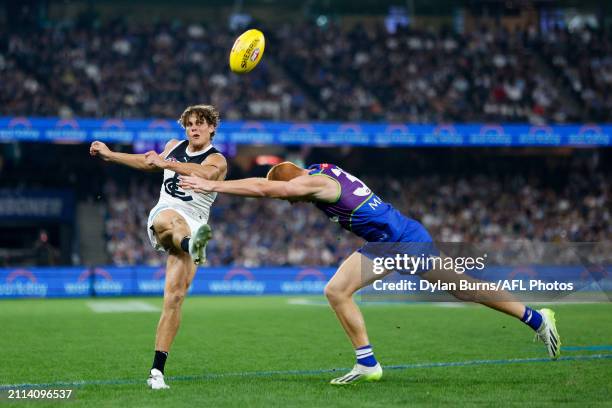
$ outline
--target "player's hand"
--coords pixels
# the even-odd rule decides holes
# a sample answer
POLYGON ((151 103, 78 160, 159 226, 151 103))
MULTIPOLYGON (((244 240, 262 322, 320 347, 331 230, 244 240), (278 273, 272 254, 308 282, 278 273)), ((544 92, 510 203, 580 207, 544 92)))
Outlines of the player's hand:
POLYGON ((214 187, 217 182, 212 180, 208 180, 203 178, 192 175, 188 176, 180 176, 179 186, 183 189, 188 190, 192 190, 199 193, 208 193, 214 191, 214 187))
POLYGON ((90 155, 93 156, 100 156, 103 160, 108 161, 112 152, 107 146, 105 143, 97 141, 92 142, 92 143, 90 147, 90 155))
POLYGON ((144 154, 145 159, 145 163, 150 166, 158 168, 163 169, 166 163, 155 151, 149 151, 144 154))

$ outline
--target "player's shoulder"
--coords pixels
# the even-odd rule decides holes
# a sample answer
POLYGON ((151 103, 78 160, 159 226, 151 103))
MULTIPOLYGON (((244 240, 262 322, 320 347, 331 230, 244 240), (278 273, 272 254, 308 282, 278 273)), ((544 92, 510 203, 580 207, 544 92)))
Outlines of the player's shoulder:
POLYGON ((340 191, 339 183, 335 180, 329 177, 312 177, 312 174, 299 176, 289 181, 289 185, 293 185, 303 191, 308 191, 309 195, 312 198, 308 201, 331 203, 336 201, 340 191))
POLYGON ((170 139, 166 144, 164 150, 168 150, 173 148, 177 146, 180 141, 177 139, 170 139))
POLYGON ((309 175, 314 175, 326 173, 328 171, 335 169, 339 169, 339 167, 333 164, 327 163, 314 163, 316 164, 311 164, 307 169, 309 173, 309 175))
MULTIPOLYGON (((208 151, 208 154, 201 164, 206 165, 213 166, 219 169, 224 176, 227 172, 228 164, 226 159, 224 155, 214 147, 208 151)), ((225 178, 225 176, 222 177, 225 178)))
POLYGON ((209 157, 212 156, 216 156, 221 157, 225 159, 225 157, 222 151, 221 151, 214 146, 212 146, 209 151, 209 157))
POLYGON ((170 139, 165 145, 163 152, 160 155, 161 157, 166 158, 174 151, 175 151, 182 141, 180 140, 174 139, 170 139))
POLYGON ((336 186, 337 182, 329 177, 312 177, 312 174, 305 174, 307 175, 302 175, 295 178, 288 182, 293 183, 314 187, 324 187, 328 185, 332 185, 336 186))
POLYGON ((226 159, 223 153, 219 150, 212 146, 208 152, 208 154, 206 157, 205 161, 210 162, 226 162, 226 159))

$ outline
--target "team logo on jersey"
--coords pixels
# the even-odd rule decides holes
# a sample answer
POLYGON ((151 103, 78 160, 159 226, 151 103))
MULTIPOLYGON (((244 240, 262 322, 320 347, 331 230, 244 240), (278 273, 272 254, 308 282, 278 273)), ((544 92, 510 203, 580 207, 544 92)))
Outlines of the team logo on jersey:
POLYGON ((178 184, 179 182, 178 175, 177 173, 174 177, 164 180, 164 188, 166 193, 175 198, 179 199, 183 201, 192 201, 193 197, 187 194, 181 190, 178 184))

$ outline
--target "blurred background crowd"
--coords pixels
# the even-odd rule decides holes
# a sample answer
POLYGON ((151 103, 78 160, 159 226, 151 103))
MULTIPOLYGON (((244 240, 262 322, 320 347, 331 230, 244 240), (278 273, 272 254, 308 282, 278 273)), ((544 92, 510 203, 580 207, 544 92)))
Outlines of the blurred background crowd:
MULTIPOLYGON (((176 119, 186 106, 198 103, 214 103, 224 120, 266 120, 302 123, 331 121, 424 124, 467 123, 496 124, 609 124, 612 120, 612 14, 606 2, 592 0, 514 1, 478 0, 338 1, 252 0, 248 7, 241 1, 180 1, 180 5, 148 1, 24 0, 20 2, 0 1, 0 117, 17 117, 176 119), (266 34, 266 52, 261 64, 247 76, 232 75, 226 62, 235 36, 249 27, 258 27, 266 34)), ((332 162, 363 179, 378 195, 408 215, 422 222, 437 241, 477 243, 528 240, 534 242, 608 242, 612 236, 610 195, 612 158, 609 148, 548 147, 544 148, 386 148, 234 145, 224 147, 230 160, 229 178, 264 175, 267 168, 257 161, 270 155, 303 163, 332 162)), ((144 176, 90 159, 85 144, 23 142, 0 134, 0 198, 47 188, 67 191, 75 197, 71 217, 42 222, 0 216, 0 265, 57 264, 161 264, 164 254, 151 250, 146 233, 147 214, 158 198, 161 175, 144 176)), ((340 229, 310 205, 236 198, 220 195, 213 207, 210 221, 216 235, 208 250, 210 265, 335 265, 363 243, 340 229)), ((137 146, 129 142, 111 144, 111 148, 125 152, 139 152, 160 146, 137 146)))
MULTIPOLYGON (((589 166, 577 165, 568 173, 561 171, 556 179, 545 173, 527 174, 522 172, 489 174, 470 171, 458 175, 437 172, 407 177, 400 174, 377 177, 373 166, 365 165, 350 171, 366 173, 362 179, 378 195, 404 213, 422 222, 437 241, 476 244, 503 244, 518 241, 547 242, 598 242, 607 240, 612 234, 610 175, 589 166)), ((213 206, 209 222, 214 230, 214 239, 208 247, 209 265, 237 265, 249 267, 267 265, 337 265, 365 242, 332 223, 311 204, 301 203, 292 205, 280 200, 247 199, 221 194, 213 206)), ((106 201, 105 230, 108 253, 114 264, 162 264, 165 258, 162 253, 153 250, 145 233, 148 213, 159 197, 159 184, 154 181, 144 182, 135 179, 122 188, 110 179, 104 187, 106 201)))
POLYGON ((322 26, 311 21, 294 24, 273 25, 264 29, 270 51, 257 71, 247 76, 232 75, 227 68, 228 51, 238 31, 219 25, 191 23, 129 23, 121 18, 101 23, 83 19, 55 23, 27 30, 0 28, 0 72, 3 78, 0 96, 4 115, 79 117, 117 117, 121 118, 174 117, 178 108, 203 98, 217 106, 227 120, 244 118, 281 120, 392 121, 419 123, 452 122, 525 122, 536 123, 603 122, 612 120, 612 43, 609 32, 583 27, 579 29, 555 28, 544 33, 531 26, 509 32, 505 28, 485 25, 460 33, 447 27, 420 29, 398 27, 391 32, 383 23, 345 27, 332 23, 322 26))

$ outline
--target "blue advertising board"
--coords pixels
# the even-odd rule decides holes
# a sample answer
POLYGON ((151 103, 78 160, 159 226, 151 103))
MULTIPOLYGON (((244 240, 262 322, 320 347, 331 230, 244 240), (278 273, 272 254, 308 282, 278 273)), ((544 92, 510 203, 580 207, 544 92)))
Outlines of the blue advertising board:
MULTIPOLYGON (((56 267, 0 268, 0 298, 31 297, 74 297, 103 296, 148 295, 162 295, 164 287, 165 268, 144 266, 116 267, 115 266, 90 268, 84 267, 56 267)), ((324 286, 336 270, 335 268, 289 268, 285 267, 253 268, 206 267, 199 270, 190 289, 191 294, 220 295, 302 294, 322 294, 324 286)))
MULTIPOLYGON (((56 267, 0 268, 0 298, 12 298, 35 297, 43 298, 60 297, 159 295, 163 293, 165 273, 165 267, 136 266, 122 267, 56 267)), ((325 267, 320 268, 304 267, 260 267, 256 268, 228 267, 202 267, 197 273, 190 289, 191 295, 322 295, 325 285, 335 272, 337 268, 325 267)), ((609 267, 596 272, 590 271, 581 266, 557 266, 511 267, 498 266, 487 268, 486 280, 509 279, 525 281, 536 278, 545 282, 560 280, 574 283, 576 291, 604 290, 608 292, 612 290, 612 283, 609 267)), ((397 279, 419 280, 416 276, 397 275, 397 279)))
MULTIPOLYGON (((226 121, 221 124, 215 136, 216 142, 223 144, 266 144, 289 145, 344 145, 385 147, 394 146, 612 146, 612 124, 546 125, 512 124, 456 124, 418 125, 398 123, 299 123, 256 121, 226 121)), ((1 117, 0 122, 0 141, 22 141, 86 143, 95 140, 126 143, 163 142, 173 138, 184 138, 184 132, 174 120, 74 119, 12 117, 1 117)))
POLYGON ((28 221, 53 220, 69 222, 73 220, 75 211, 74 196, 73 192, 65 190, 41 189, 13 190, 15 189, 0 189, 0 221, 6 220, 15 221, 28 221))

